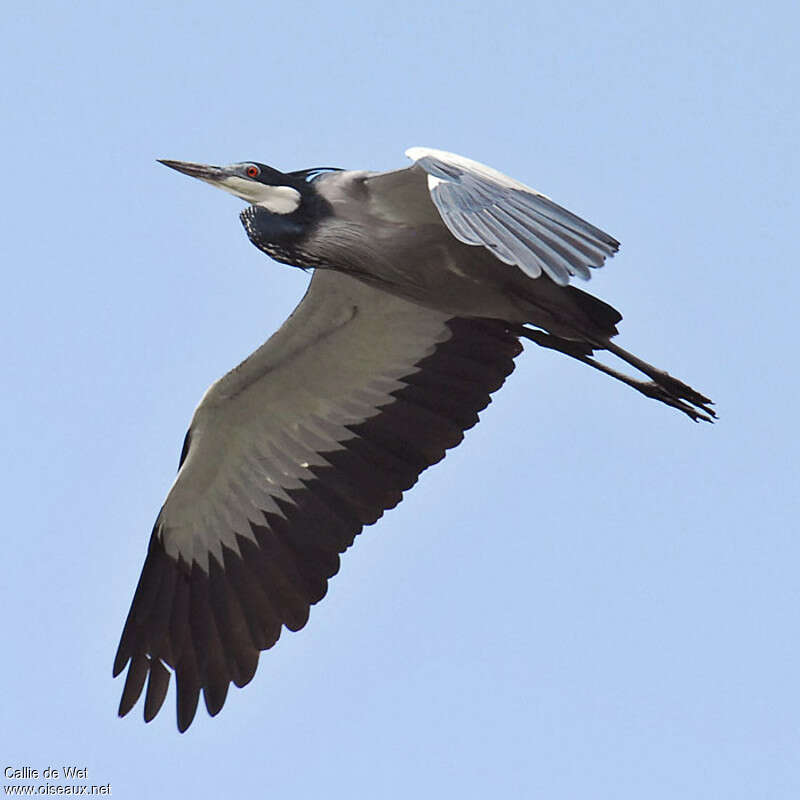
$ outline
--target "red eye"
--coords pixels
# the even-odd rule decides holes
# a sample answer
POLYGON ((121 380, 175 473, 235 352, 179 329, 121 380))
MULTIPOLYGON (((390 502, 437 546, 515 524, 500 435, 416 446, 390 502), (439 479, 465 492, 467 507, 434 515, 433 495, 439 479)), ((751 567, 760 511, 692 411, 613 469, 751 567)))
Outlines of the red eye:
POLYGON ((254 178, 258 176, 260 172, 259 168, 253 165, 246 167, 246 173, 249 177, 254 178))

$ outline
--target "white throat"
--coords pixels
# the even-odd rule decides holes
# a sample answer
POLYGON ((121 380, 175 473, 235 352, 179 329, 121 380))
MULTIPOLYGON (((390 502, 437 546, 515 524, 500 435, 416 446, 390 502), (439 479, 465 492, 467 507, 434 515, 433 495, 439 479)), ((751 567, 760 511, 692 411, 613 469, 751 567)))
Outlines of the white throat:
POLYGON ((291 186, 270 186, 236 176, 232 176, 213 184, 250 203, 261 207, 272 213, 279 214, 290 214, 299 207, 301 200, 301 193, 291 186))

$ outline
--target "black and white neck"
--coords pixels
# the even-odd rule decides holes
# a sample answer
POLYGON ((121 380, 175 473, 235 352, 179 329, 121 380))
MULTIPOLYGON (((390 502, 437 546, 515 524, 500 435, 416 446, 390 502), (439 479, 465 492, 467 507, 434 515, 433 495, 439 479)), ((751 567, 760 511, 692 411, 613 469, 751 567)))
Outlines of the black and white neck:
POLYGON ((173 161, 161 161, 166 165, 230 193, 252 205, 239 214, 248 236, 255 246, 280 262, 304 268, 324 265, 303 248, 303 243, 317 224, 331 212, 330 206, 320 195, 314 186, 314 179, 318 174, 332 168, 318 168, 285 173, 258 162, 245 162, 220 167, 173 161))

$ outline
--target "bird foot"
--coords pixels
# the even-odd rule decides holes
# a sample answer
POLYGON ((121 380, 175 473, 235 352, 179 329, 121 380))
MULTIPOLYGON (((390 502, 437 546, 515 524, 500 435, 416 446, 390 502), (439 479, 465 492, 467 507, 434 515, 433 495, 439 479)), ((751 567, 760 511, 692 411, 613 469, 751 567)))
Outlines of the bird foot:
POLYGON ((711 401, 701 395, 686 385, 663 372, 670 381, 667 385, 650 381, 635 381, 629 384, 643 394, 666 404, 683 412, 695 422, 703 421, 712 422, 718 417, 715 412, 710 406, 711 401))

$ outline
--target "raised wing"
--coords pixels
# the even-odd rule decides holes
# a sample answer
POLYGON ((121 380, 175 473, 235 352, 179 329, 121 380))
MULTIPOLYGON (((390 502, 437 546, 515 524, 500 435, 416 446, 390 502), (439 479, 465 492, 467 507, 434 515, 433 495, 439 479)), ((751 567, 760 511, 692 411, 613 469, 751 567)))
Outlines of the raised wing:
POLYGON ((589 267, 602 267, 606 258, 617 252, 620 243, 606 233, 563 208, 544 195, 478 162, 444 151, 421 147, 407 149, 406 154, 427 173, 429 190, 433 201, 448 229, 459 240, 467 244, 486 246, 500 261, 516 265, 531 277, 537 278, 544 272, 558 284, 567 285, 571 276, 590 277, 589 267))
POLYGON ((114 675, 129 667, 118 713, 127 714, 146 687, 144 720, 153 719, 165 699, 171 670, 176 673, 178 727, 183 732, 193 720, 201 689, 210 715, 220 711, 231 682, 243 687, 253 677, 260 652, 276 643, 283 625, 294 631, 306 624, 310 606, 325 596, 328 579, 339 570, 339 556, 362 529, 398 503, 423 470, 457 444, 510 372, 521 348, 517 338, 496 321, 454 319, 383 293, 341 274, 317 269, 305 298, 278 332, 242 364, 211 387, 197 409, 187 435, 178 475, 156 520, 147 556, 115 658, 114 675))

